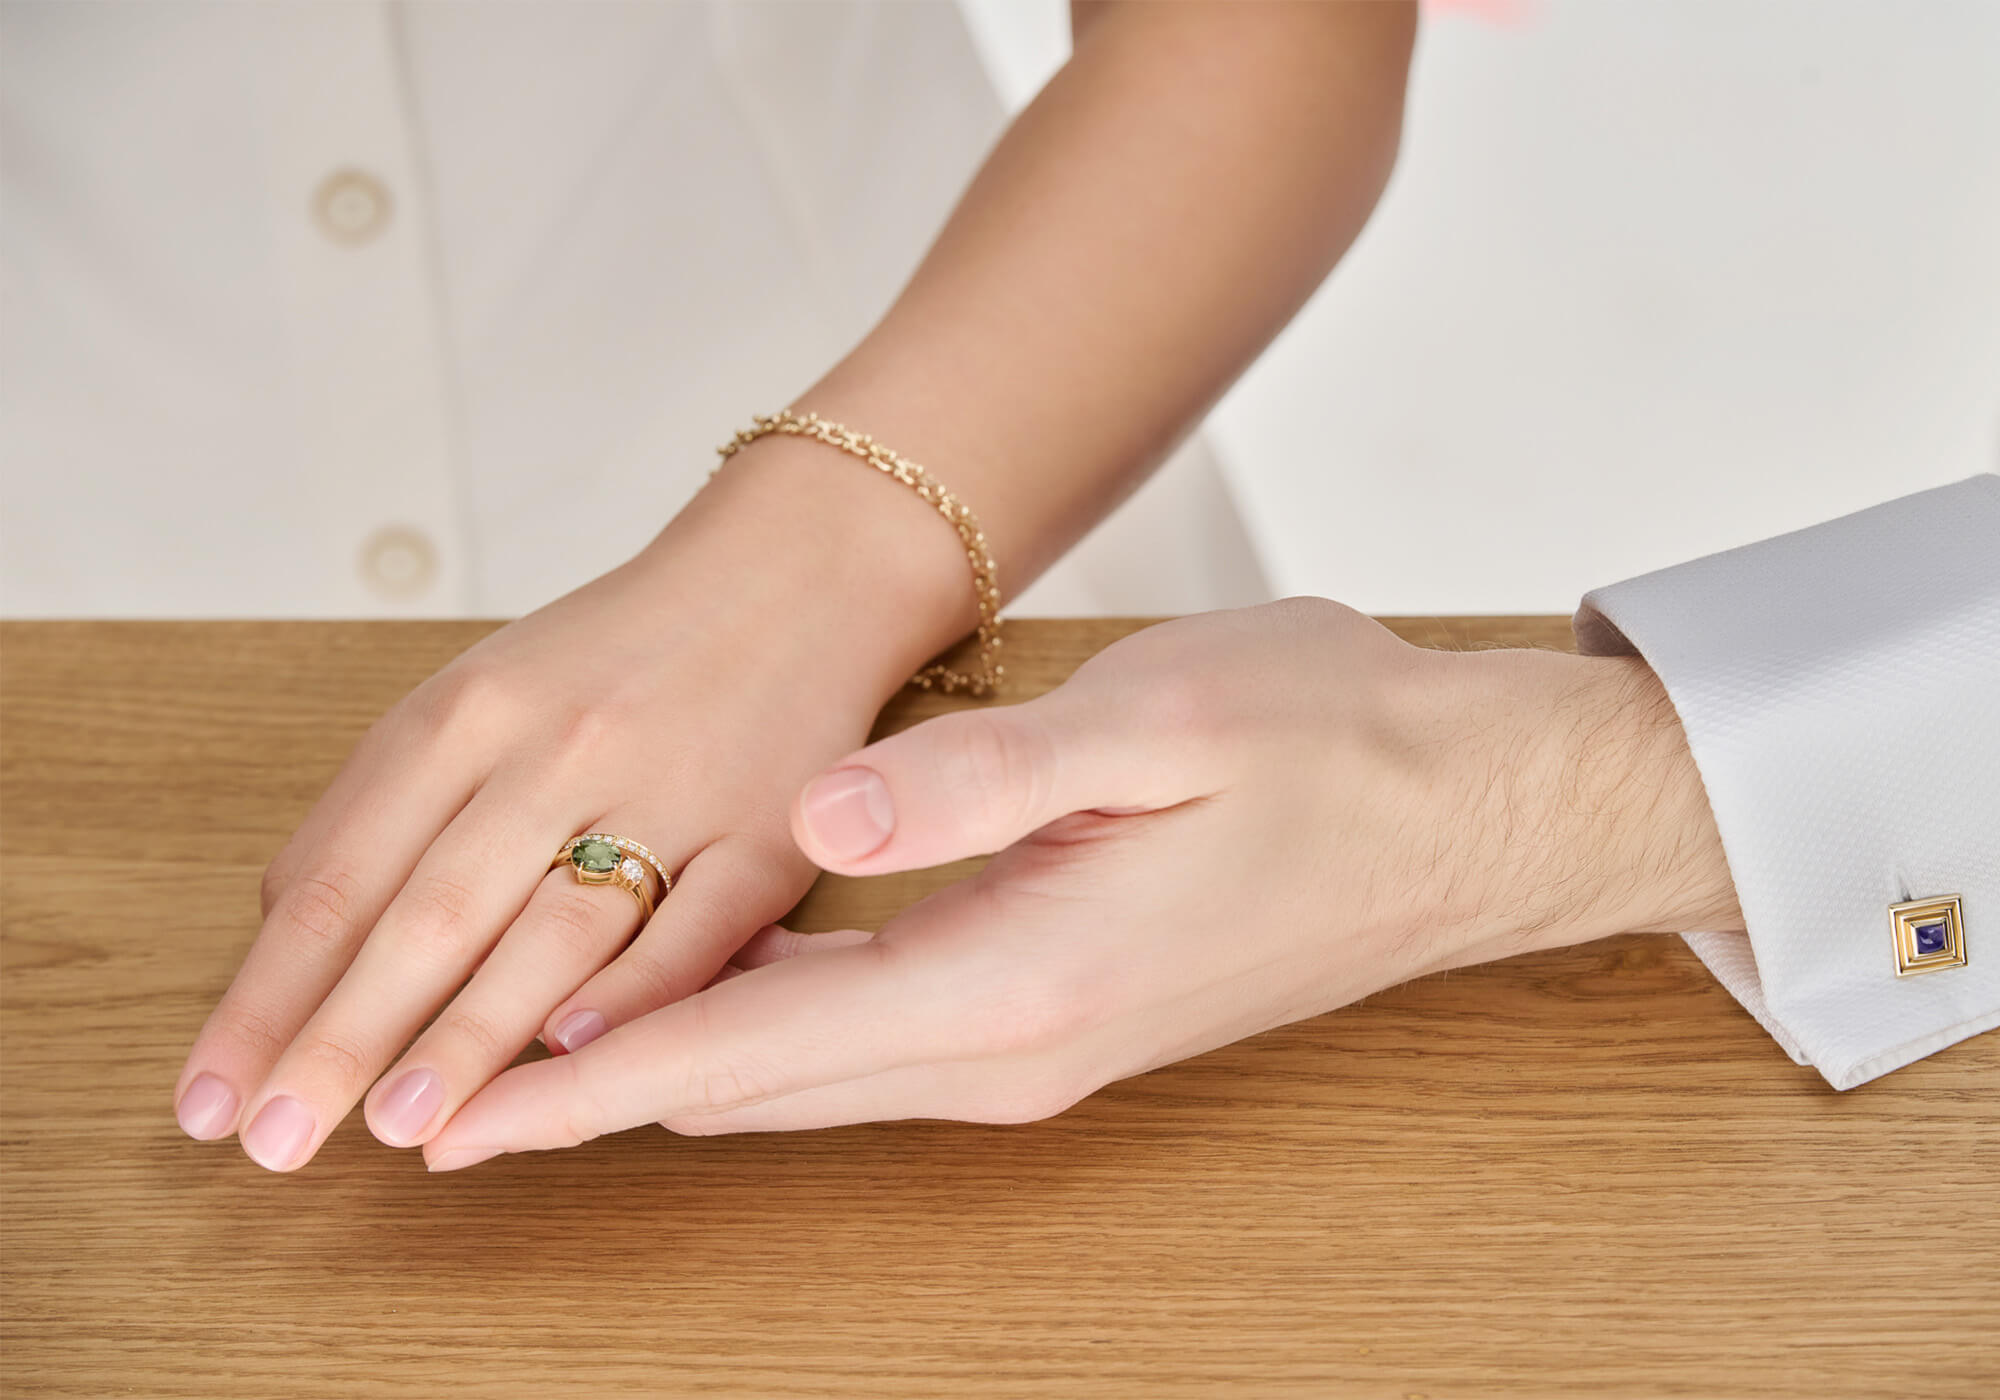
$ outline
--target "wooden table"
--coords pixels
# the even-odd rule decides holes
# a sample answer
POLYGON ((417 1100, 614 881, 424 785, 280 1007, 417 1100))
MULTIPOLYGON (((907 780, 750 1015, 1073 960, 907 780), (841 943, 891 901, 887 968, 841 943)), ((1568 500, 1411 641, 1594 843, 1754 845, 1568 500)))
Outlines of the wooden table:
MULTIPOLYGON (((914 1123, 688 1140, 653 1129, 436 1178, 349 1119, 305 1172, 279 1177, 177 1132, 168 1100, 183 1053, 255 931, 258 875, 370 719, 490 626, 468 623, 11 623, 0 629, 4 683, 4 1389, 7 1396, 1022 1396, 1942 1396, 2000 1394, 2000 1034, 1976 1039, 1845 1095, 1790 1062, 1673 938, 1625 938, 1448 974, 1110 1088, 1053 1121, 1011 1128, 914 1123)), ((1018 623, 1009 659, 1024 694, 1047 686, 1132 623, 1018 623)), ((823 881, 800 910, 804 928, 876 924, 935 880, 823 881)), ((1568 644, 1560 619, 1401 620, 1398 631, 1431 644, 1568 644)), ((942 703, 909 698, 887 720, 902 724, 942 703)))

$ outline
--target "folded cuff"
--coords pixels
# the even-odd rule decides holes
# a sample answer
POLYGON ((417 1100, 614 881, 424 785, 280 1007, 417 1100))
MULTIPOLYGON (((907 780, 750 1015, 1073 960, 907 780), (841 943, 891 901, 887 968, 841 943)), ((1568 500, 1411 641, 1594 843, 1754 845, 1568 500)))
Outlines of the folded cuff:
POLYGON ((1795 532, 1599 588, 1584 597, 1572 625, 1584 654, 1639 653, 1658 674, 1680 717, 1718 825, 1748 932, 1685 934, 1697 956, 1797 1061, 1814 1066, 1837 1090, 1852 1087, 2000 1023, 2000 476, 1980 475, 1795 532), (1890 905, 1951 894, 1960 897, 1966 965, 1898 978, 1890 905))

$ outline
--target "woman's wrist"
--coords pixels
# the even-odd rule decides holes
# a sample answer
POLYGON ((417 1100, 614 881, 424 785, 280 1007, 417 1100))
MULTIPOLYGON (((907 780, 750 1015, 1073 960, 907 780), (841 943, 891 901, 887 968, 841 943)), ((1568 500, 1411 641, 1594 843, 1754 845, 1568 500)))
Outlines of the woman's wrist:
POLYGON ((926 661, 971 631, 977 620, 971 573, 955 530, 915 493, 857 460, 818 442, 773 435, 742 448, 630 565, 654 575, 663 594, 684 600, 692 590, 714 606, 715 625, 743 627, 746 645, 764 645, 778 663, 811 670, 810 680, 882 703, 926 661))

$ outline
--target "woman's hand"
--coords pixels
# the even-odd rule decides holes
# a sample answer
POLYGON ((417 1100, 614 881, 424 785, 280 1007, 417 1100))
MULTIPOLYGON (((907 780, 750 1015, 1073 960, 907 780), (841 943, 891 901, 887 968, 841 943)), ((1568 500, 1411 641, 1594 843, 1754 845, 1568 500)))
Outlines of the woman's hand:
POLYGON ((1698 776, 1666 696, 1643 662, 1524 651, 1451 654, 1410 647, 1358 613, 1320 599, 1299 600, 1163 624, 1111 646, 1053 694, 1023 705, 951 714, 859 751, 807 786, 791 816, 798 844, 826 869, 867 876, 999 850, 983 871, 904 912, 877 936, 762 933, 737 956, 742 973, 613 1031, 579 1054, 513 1069, 475 1096, 424 1149, 434 1171, 467 1165, 499 1152, 561 1146, 655 1119, 681 1133, 787 1129, 910 1117, 1012 1122, 1048 1117, 1105 1084, 1354 1000, 1427 972, 1627 930, 1741 926, 1733 891, 1698 776))
POLYGON ((815 874, 788 835, 786 809, 801 782, 862 739, 886 695, 972 614, 972 593, 955 539, 915 496, 812 443, 768 442, 748 450, 646 551, 624 566, 483 640, 415 690, 372 727, 264 877, 264 924, 239 974, 197 1040, 175 1091, 179 1122, 197 1139, 238 1133, 249 1156, 274 1171, 299 1167, 365 1093, 370 1129, 391 1146, 420 1144, 539 1034, 557 1052, 702 987, 746 938, 794 904, 815 874), (623 888, 584 885, 549 860, 566 838, 596 829, 631 838, 657 853, 677 882, 638 938, 639 905, 623 888))

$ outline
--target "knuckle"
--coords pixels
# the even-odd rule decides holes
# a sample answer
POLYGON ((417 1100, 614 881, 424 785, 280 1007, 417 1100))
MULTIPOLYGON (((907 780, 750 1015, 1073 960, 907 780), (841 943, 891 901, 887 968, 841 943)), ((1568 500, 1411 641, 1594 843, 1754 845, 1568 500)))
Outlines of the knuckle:
POLYGON ((660 1120, 660 1126, 668 1131, 681 1136, 702 1136, 719 1135, 728 1131, 727 1127, 720 1123, 715 1116, 690 1113, 670 1115, 660 1120))
POLYGON ((818 935, 804 934, 773 925, 763 939, 760 949, 769 961, 782 961, 813 950, 815 946, 812 940, 818 935))
POLYGON ((292 1036, 264 1011, 247 1008, 231 1008, 227 1021, 223 1023, 225 1036, 257 1064, 267 1065, 275 1061, 290 1042, 292 1036))
POLYGON ((674 964, 641 945, 635 945, 614 963, 615 974, 642 1006, 655 1009, 669 1005, 694 989, 686 985, 686 977, 674 964))
POLYGON ((1148 732, 1177 744, 1203 745, 1222 734, 1229 726, 1223 699, 1207 667, 1175 666, 1160 673, 1138 699, 1138 719, 1148 732))
POLYGON ((547 897, 536 912, 537 936, 551 941, 565 966, 587 962, 594 964, 603 954, 612 936, 610 912, 571 885, 547 897))
POLYGON ((491 672, 479 666, 459 665, 440 671, 412 692, 399 708, 403 717, 417 725, 431 741, 468 731, 483 732, 507 722, 507 712, 511 705, 507 687, 491 672))
POLYGON ((1292 628, 1315 629, 1346 620, 1354 615, 1353 610, 1328 598, 1312 595, 1291 595, 1268 604, 1268 615, 1292 628))
POLYGON ((993 999, 978 1018, 980 1029, 975 1036, 981 1055, 1000 1057, 1048 1051, 1070 1043, 1090 1027, 1092 1019, 1087 1001, 1076 989, 1060 984, 1017 977, 996 985, 993 999))
POLYGON ((453 940, 469 925, 477 907, 477 894, 470 884, 454 876, 432 875, 406 894, 407 911, 421 935, 453 940))
POLYGON ((374 1066, 370 1057, 357 1045, 340 1035, 321 1032, 308 1039, 300 1048, 301 1059, 311 1068, 313 1081, 335 1085, 340 1091, 357 1097, 374 1077, 374 1066))
MULTIPOLYGON (((777 1079, 767 1068, 738 1054, 724 1055, 698 1053, 689 1065, 686 1082, 679 1097, 682 1115, 712 1114, 762 1100, 773 1094, 777 1079)), ((690 1043, 698 1047, 712 1045, 715 1038, 710 1032, 709 1009, 700 998, 688 1004, 691 1012, 690 1043)))
POLYGON ((1088 1091, 1080 1091, 1065 1078, 1045 1077, 999 1083, 976 1095, 969 1107, 968 1121, 998 1124, 1017 1124, 1041 1121, 1058 1116, 1086 1096, 1088 1091))
POLYGON ((444 1035, 471 1047, 483 1062, 503 1064, 515 1055, 520 1049, 487 1014, 471 1008, 454 1006, 446 1011, 440 1019, 437 1028, 444 1035))
POLYGON ((614 718, 599 706, 580 706, 562 710, 550 722, 547 734, 547 748, 555 764, 560 767, 569 767, 592 761, 602 762, 606 748, 618 727, 614 718))
POLYGON ((272 907, 291 930, 324 947, 337 948, 347 943, 359 930, 361 906, 361 884, 350 872, 328 867, 284 879, 281 890, 274 898, 272 907))
POLYGON ((940 791, 956 793, 971 805, 971 814, 984 830, 1011 830, 1024 825, 1047 807, 1051 777, 1052 754, 1040 726, 984 712, 968 712, 958 719, 952 742, 938 749, 940 791))
POLYGON ((275 861, 264 870, 260 880, 259 895, 261 916, 268 918, 292 878, 288 868, 282 867, 275 861))
POLYGON ((561 1063, 566 1067, 567 1079, 563 1087, 562 1100, 564 1107, 560 1121, 561 1140, 554 1146, 571 1147, 587 1142, 620 1125, 612 1122, 608 1107, 599 1094, 593 1080, 577 1071, 575 1061, 565 1058, 561 1063))
POLYGON ((723 1110, 755 1103, 771 1096, 771 1077, 758 1066, 737 1060, 701 1064, 692 1071, 692 1080, 686 1100, 692 1112, 718 1113, 723 1110))

